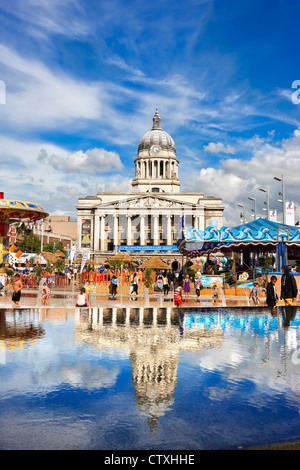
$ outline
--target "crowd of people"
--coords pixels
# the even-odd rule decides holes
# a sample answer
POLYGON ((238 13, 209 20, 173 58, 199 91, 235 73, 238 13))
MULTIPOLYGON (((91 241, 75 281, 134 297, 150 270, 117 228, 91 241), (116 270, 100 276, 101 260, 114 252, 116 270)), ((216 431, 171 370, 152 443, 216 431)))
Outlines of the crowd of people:
MULTIPOLYGON (((80 291, 76 299, 76 306, 81 307, 89 307, 89 295, 98 283, 104 283, 109 284, 110 288, 109 299, 116 300, 120 283, 121 280, 124 285, 129 285, 129 300, 137 300, 139 293, 139 286, 142 284, 146 285, 145 272, 141 269, 132 270, 127 267, 121 271, 119 270, 113 270, 106 266, 100 266, 100 268, 84 269, 80 274, 80 280, 78 277, 79 271, 75 268, 67 268, 64 274, 67 284, 76 283, 80 287, 80 291)), ((213 274, 215 270, 212 262, 207 262, 206 265, 198 269, 192 280, 188 274, 184 276, 181 271, 175 273, 171 270, 153 271, 151 276, 154 284, 154 291, 163 293, 165 299, 168 299, 170 292, 176 306, 180 307, 185 302, 189 301, 190 295, 192 291, 192 285, 194 285, 196 296, 196 302, 200 302, 200 294, 203 287, 201 281, 201 274, 213 274)), ((276 288, 277 278, 275 275, 271 276, 270 281, 266 287, 266 301, 268 306, 275 308, 279 300, 283 300, 285 305, 292 305, 297 297, 298 291, 295 278, 290 272, 288 266, 282 266, 281 291, 277 293, 276 288)), ((37 286, 29 266, 26 265, 22 273, 17 273, 13 278, 13 290, 12 301, 17 305, 19 305, 21 294, 23 288, 37 286)), ((260 290, 257 282, 255 282, 250 292, 250 297, 254 306, 260 305, 260 290)), ((49 282, 45 282, 42 288, 42 295, 41 300, 43 305, 49 305, 49 299, 51 295, 51 286, 49 282)), ((218 300, 218 286, 213 284, 212 303, 216 304, 218 300)))

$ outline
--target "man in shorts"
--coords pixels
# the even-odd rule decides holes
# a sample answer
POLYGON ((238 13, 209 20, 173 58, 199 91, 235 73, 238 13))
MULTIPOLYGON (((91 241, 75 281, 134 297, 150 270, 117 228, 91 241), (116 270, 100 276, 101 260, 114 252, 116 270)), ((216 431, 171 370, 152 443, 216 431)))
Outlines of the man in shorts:
POLYGON ((12 301, 17 305, 19 305, 19 303, 21 295, 21 290, 23 287, 23 285, 19 274, 16 274, 15 276, 15 280, 13 288, 14 288, 14 291, 12 297, 12 301))

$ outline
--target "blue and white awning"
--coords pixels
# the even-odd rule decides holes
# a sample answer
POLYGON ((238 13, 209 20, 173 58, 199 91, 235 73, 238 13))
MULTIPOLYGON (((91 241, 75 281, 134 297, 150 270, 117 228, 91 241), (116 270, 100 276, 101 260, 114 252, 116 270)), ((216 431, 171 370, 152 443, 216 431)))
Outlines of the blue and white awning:
POLYGON ((204 232, 193 227, 188 227, 184 230, 185 238, 181 242, 180 247, 189 251, 193 250, 198 251, 207 251, 216 248, 224 248, 235 247, 247 245, 266 247, 276 246, 279 241, 283 241, 289 245, 298 245, 300 249, 300 227, 285 225, 260 218, 252 222, 232 228, 224 226, 219 230, 214 227, 208 227, 204 232))

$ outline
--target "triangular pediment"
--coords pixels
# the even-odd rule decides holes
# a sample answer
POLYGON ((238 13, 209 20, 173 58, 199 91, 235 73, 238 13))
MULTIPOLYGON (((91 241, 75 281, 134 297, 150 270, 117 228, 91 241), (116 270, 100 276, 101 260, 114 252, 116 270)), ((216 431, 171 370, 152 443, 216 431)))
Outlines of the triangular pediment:
POLYGON ((130 209, 139 208, 143 209, 152 208, 177 209, 190 207, 191 208, 195 207, 195 204, 177 199, 171 199, 162 195, 155 194, 151 193, 152 194, 136 194, 129 197, 125 199, 112 201, 99 205, 98 208, 102 210, 105 208, 110 208, 114 207, 119 209, 126 208, 130 209))

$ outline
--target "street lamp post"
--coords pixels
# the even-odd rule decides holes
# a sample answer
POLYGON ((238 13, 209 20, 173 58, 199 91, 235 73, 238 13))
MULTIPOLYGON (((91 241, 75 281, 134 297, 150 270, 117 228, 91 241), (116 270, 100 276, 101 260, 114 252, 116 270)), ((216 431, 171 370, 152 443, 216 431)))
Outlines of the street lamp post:
POLYGON ((254 202, 254 209, 251 210, 254 212, 254 220, 256 220, 256 197, 248 197, 248 199, 254 202))
POLYGON ((282 200, 279 202, 282 202, 283 212, 283 224, 287 223, 286 222, 285 203, 285 188, 284 181, 284 177, 283 174, 281 178, 277 177, 274 177, 274 180, 281 182, 282 182, 282 191, 278 193, 278 194, 282 196, 282 200))
POLYGON ((267 205, 267 220, 269 220, 269 188, 263 189, 265 188, 260 188, 260 192, 261 191, 266 193, 266 200, 265 204, 267 205))

